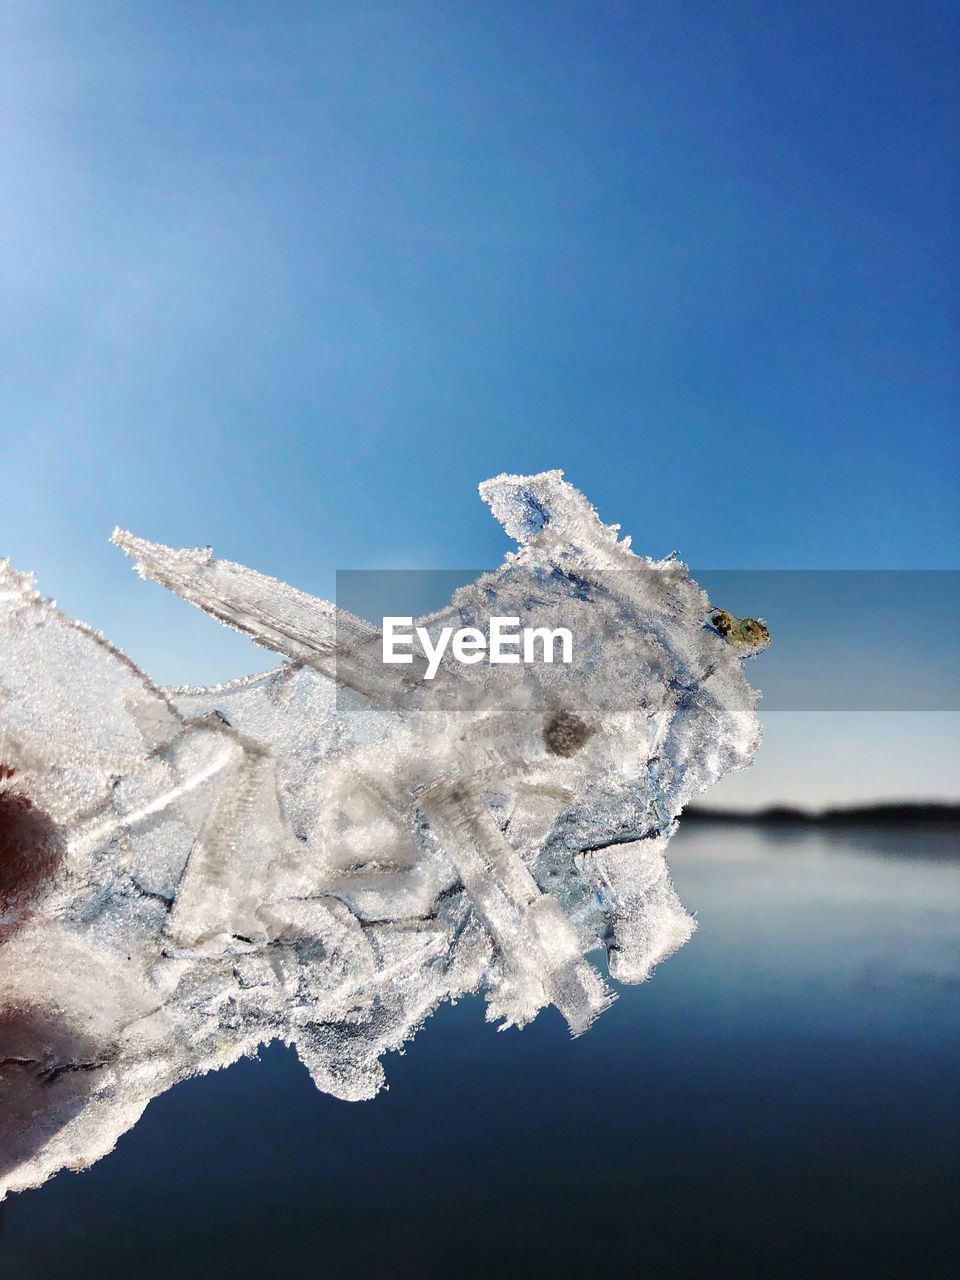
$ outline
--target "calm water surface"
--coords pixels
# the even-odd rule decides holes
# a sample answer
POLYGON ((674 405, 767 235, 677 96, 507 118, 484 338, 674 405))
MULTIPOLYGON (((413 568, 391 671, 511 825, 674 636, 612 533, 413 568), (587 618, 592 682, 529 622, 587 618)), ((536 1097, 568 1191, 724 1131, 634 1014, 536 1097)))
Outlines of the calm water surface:
POLYGON ((954 833, 822 832, 690 825, 673 842, 671 858, 680 894, 701 924, 692 942, 640 988, 628 988, 586 1037, 571 1042, 558 1015, 547 1013, 522 1032, 497 1033, 483 1021, 478 999, 440 1010, 404 1054, 387 1060, 390 1091, 370 1104, 344 1104, 319 1095, 292 1053, 274 1045, 260 1059, 186 1084, 155 1101, 112 1155, 81 1175, 65 1174, 0 1206, 0 1275, 18 1280, 149 1280, 153 1277, 524 1276, 960 1278, 960 862, 954 833))

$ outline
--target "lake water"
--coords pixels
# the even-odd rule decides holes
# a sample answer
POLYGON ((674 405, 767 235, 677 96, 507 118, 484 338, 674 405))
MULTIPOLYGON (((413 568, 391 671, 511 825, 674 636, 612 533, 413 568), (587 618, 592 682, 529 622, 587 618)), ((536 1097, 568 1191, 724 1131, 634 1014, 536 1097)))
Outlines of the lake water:
POLYGON ((680 896, 701 925, 692 941, 641 987, 621 989, 619 1000, 583 1038, 571 1042, 558 1015, 548 1011, 524 1031, 499 1033, 484 1022, 477 998, 438 1011, 403 1055, 387 1058, 389 1091, 371 1103, 347 1104, 319 1095, 293 1054, 276 1045, 227 1071, 186 1083, 155 1101, 113 1154, 82 1175, 65 1174, 0 1206, 0 1275, 18 1280, 149 1280, 153 1277, 537 1277, 544 1276, 957 1278, 960 1274, 960 870, 956 833, 807 830, 690 824, 670 846, 680 896))

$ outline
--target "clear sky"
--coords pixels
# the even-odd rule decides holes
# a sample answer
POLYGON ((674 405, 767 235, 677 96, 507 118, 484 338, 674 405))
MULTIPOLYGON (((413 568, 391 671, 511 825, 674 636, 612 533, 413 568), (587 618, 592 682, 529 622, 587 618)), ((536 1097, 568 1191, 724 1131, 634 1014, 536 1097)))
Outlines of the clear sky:
MULTIPOLYGON (((105 539, 115 523, 175 545, 212 543, 220 553, 330 597, 338 567, 492 565, 508 544, 474 495, 477 482, 494 473, 559 467, 647 553, 679 551, 691 565, 716 568, 953 568, 958 566, 957 241, 960 12, 953 3, 818 2, 452 3, 55 3, 9 0, 0 11, 0 226, 0 424, 3 485, 0 548, 72 613, 103 629, 162 681, 214 680, 262 665, 248 645, 137 580, 105 539)), ((768 761, 736 784, 754 798, 819 799, 894 792, 952 791, 943 752, 958 740, 956 716, 850 717, 833 732, 847 766, 809 767, 811 743, 771 712, 768 761)))

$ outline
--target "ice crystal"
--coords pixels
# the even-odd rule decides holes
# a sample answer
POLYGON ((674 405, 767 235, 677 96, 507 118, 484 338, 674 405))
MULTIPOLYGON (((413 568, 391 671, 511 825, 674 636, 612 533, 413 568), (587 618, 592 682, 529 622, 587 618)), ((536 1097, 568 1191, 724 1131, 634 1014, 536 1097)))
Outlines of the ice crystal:
POLYGON ((580 1034, 613 997, 607 981, 584 955, 604 949, 615 982, 638 982, 690 936, 693 926, 670 882, 664 853, 684 804, 729 769, 746 765, 759 740, 755 697, 741 669, 761 632, 716 611, 679 561, 642 559, 556 471, 530 477, 499 476, 479 491, 520 549, 419 623, 432 634, 447 625, 486 627, 494 614, 548 627, 566 626, 577 640, 574 665, 462 666, 446 655, 434 680, 425 681, 422 664, 384 666, 377 626, 204 550, 172 550, 117 530, 113 540, 152 578, 282 658, 272 671, 211 689, 160 689, 102 636, 61 614, 5 562, 0 576, 0 1191, 36 1185, 62 1167, 83 1167, 107 1152, 154 1096, 185 1077, 228 1064, 276 1038, 294 1046, 319 1088, 344 1099, 370 1098, 382 1087, 384 1052, 401 1046, 441 1001, 482 989, 490 1018, 520 1027, 551 1003, 580 1034))

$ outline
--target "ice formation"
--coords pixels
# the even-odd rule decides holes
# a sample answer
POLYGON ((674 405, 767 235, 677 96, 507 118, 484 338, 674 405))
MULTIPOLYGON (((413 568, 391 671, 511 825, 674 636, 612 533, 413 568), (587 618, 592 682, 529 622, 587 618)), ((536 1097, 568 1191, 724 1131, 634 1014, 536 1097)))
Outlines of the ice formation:
POLYGON ((420 666, 383 666, 378 628, 319 600, 202 550, 172 550, 117 531, 113 537, 139 570, 282 657, 273 671, 211 689, 160 689, 100 635, 63 615, 5 562, 0 565, 0 1192, 37 1185, 62 1167, 80 1168, 107 1153, 155 1095, 185 1077, 225 1065, 276 1038, 293 1045, 320 1089, 343 1099, 369 1099, 383 1085, 382 1055, 406 1041, 440 1001, 482 989, 490 1018, 520 1027, 551 1003, 580 1034, 612 998, 606 979, 584 956, 605 947, 611 979, 637 983, 690 936, 693 926, 671 886, 664 854, 683 804, 729 769, 746 765, 759 740, 755 700, 741 663, 767 636, 715 610, 679 561, 642 559, 556 471, 529 477, 499 476, 479 491, 520 549, 419 624, 483 626, 492 613, 571 630, 578 646, 575 665, 463 666, 445 661, 429 684, 420 666))

